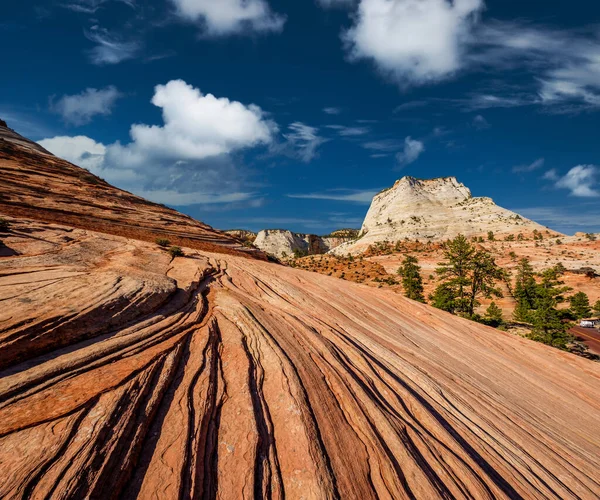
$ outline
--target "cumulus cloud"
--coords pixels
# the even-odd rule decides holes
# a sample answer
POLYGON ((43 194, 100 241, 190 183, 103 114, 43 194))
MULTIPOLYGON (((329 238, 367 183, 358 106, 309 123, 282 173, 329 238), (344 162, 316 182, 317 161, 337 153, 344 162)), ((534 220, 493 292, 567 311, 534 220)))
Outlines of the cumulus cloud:
POLYGON ((287 142, 280 151, 285 152, 286 149, 292 151, 295 156, 298 156, 301 161, 308 163, 318 155, 318 148, 328 140, 320 136, 318 128, 307 125, 301 122, 295 122, 289 125, 289 131, 284 136, 287 142))
POLYGON ((545 163, 545 158, 540 158, 529 164, 514 166, 512 169, 513 173, 525 173, 532 172, 539 169, 543 167, 545 163))
POLYGON ((593 165, 580 165, 575 167, 574 167, 564 176, 559 178, 555 183, 555 187, 569 190, 573 196, 580 197, 596 197, 600 196, 600 193, 597 188, 598 182, 597 182, 599 171, 600 171, 598 167, 593 165))
POLYGON ((86 124, 90 122, 95 115, 110 115, 116 102, 123 95, 113 86, 109 86, 103 89, 89 88, 78 94, 72 95, 65 95, 56 101, 51 100, 51 109, 62 116, 66 123, 72 124, 77 126, 86 124))
POLYGON ((258 32, 281 31, 285 22, 285 17, 272 12, 266 0, 171 0, 175 7, 179 16, 188 21, 201 23, 207 35, 212 36, 222 36, 247 32, 258 32))
POLYGON ((361 0, 359 5, 355 23, 343 36, 351 60, 367 59, 373 61, 381 72, 402 86, 435 82, 445 78, 461 69, 463 62, 463 55, 471 38, 473 28, 480 12, 485 7, 482 0, 383 0, 361 0))
POLYGON ((133 124, 130 130, 131 141, 126 144, 116 143, 103 145, 87 137, 57 137, 40 141, 41 145, 55 154, 84 167, 114 184, 155 201, 177 205, 199 203, 223 203, 252 198, 253 194, 241 188, 245 175, 232 156, 248 148, 270 144, 278 129, 259 107, 205 94, 180 79, 156 87, 152 103, 162 109, 163 125, 133 124))
POLYGON ((410 136, 405 138, 404 147, 403 151, 398 153, 396 156, 397 161, 400 166, 406 166, 416 161, 425 150, 423 142, 417 140, 413 140, 410 136))
POLYGON ((132 40, 124 40, 105 29, 94 25, 91 29, 84 32, 87 39, 96 44, 96 46, 87 52, 92 63, 98 65, 108 65, 117 64, 135 58, 141 50, 141 45, 138 41, 132 40))

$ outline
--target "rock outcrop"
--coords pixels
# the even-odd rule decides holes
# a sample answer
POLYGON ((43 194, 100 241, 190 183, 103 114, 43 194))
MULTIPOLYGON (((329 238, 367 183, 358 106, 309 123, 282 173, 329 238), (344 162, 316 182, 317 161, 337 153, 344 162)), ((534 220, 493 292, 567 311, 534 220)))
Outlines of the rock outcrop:
POLYGON ((172 244, 208 250, 227 251, 252 255, 257 258, 266 259, 265 255, 255 249, 245 247, 240 240, 215 230, 211 227, 165 206, 153 203, 112 186, 93 174, 53 155, 37 144, 4 127, 0 127, 0 187, 0 211, 8 215, 68 224, 72 227, 90 229, 153 242, 158 238, 168 239, 172 244))
POLYGON ((597 498, 600 494, 600 399, 600 365, 596 363, 450 315, 386 291, 262 261, 232 248, 231 239, 175 212, 162 211, 126 193, 127 210, 114 202, 108 188, 85 191, 72 166, 51 158, 25 155, 22 148, 2 152, 0 172, 10 169, 14 177, 0 177, 0 196, 10 198, 0 208, 11 226, 1 240, 12 253, 0 259, 0 499, 49 498, 131 499, 270 498, 411 498, 546 499, 597 498), (185 246, 185 256, 175 258, 147 239, 144 230, 123 236, 125 221, 158 230, 161 224, 161 216, 199 247, 210 241, 215 252, 185 246), (94 203, 103 216, 101 232, 95 231, 97 221, 74 203, 72 219, 63 199, 69 183, 85 205, 94 203), (55 201, 33 196, 28 181, 58 192, 55 201), (47 221, 54 204, 60 204, 65 221, 47 221), (20 201, 31 216, 5 214, 20 201))
POLYGON ((453 177, 421 180, 410 177, 404 177, 395 183, 393 187, 383 191, 375 196, 363 223, 358 241, 339 246, 333 253, 355 253, 365 250, 371 244, 384 241, 393 242, 407 239, 425 241, 438 241, 452 238, 459 234, 470 236, 486 235, 490 230, 498 235, 520 233, 530 233, 536 230, 546 232, 546 228, 511 211, 498 206, 489 198, 473 198, 469 189, 453 177))
POLYGON ((285 230, 273 229, 275 230, 263 230, 259 232, 254 241, 254 245, 259 249, 271 255, 281 258, 290 257, 294 255, 315 255, 325 253, 344 243, 351 241, 355 238, 355 234, 350 230, 341 230, 333 233, 327 236, 319 236, 312 234, 295 233, 285 230))

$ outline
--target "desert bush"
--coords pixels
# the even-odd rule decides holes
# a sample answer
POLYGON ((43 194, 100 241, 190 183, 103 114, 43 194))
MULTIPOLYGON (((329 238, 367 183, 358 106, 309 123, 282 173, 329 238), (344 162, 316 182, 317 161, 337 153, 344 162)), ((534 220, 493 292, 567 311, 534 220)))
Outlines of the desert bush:
POLYGON ((164 248, 168 247, 170 245, 170 241, 168 239, 164 238, 157 238, 155 241, 157 245, 164 248))
POLYGON ((168 251, 172 258, 185 256, 183 251, 180 247, 176 246, 171 246, 168 251))
POLYGON ((0 232, 8 232, 10 229, 10 222, 5 219, 1 217, 0 218, 0 232))

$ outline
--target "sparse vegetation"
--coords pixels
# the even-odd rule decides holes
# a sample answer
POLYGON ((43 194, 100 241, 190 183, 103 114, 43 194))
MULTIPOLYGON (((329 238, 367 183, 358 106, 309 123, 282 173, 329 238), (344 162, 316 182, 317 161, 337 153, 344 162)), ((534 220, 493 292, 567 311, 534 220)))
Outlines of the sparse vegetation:
POLYGON ((596 315, 600 315, 600 300, 598 300, 592 307, 593 311, 596 315))
POLYGON ((489 231, 487 237, 489 241, 495 241, 495 236, 493 231, 489 231))
POLYGON ((171 246, 168 251, 171 256, 173 259, 177 257, 182 257, 185 255, 183 251, 180 247, 176 246, 171 246))
POLYGON ((402 277, 402 285, 406 296, 410 299, 425 303, 423 283, 420 271, 421 271, 417 258, 409 255, 410 256, 406 256, 400 268, 398 269, 397 274, 402 277))
POLYGON ((170 241, 168 239, 164 238, 157 238, 155 241, 156 244, 161 247, 165 248, 169 246, 170 245, 170 241))
POLYGON ((497 305, 493 300, 490 305, 487 309, 484 318, 484 323, 490 326, 496 327, 496 328, 503 324, 503 314, 501 309, 497 305))

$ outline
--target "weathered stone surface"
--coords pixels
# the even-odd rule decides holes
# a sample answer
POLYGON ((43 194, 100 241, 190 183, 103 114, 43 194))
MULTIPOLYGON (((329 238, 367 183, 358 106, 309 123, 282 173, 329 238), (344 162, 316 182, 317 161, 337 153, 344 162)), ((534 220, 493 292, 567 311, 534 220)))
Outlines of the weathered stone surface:
POLYGON ((175 245, 185 246, 212 251, 216 250, 247 255, 266 260, 265 255, 255 249, 244 247, 241 241, 165 206, 153 203, 114 187, 87 171, 52 155, 39 145, 4 127, 0 127, 0 197, 0 210, 4 214, 66 224, 75 227, 140 239, 153 242, 158 238, 165 238, 175 245))
POLYGON ((254 245, 259 249, 271 255, 281 258, 290 257, 299 252, 305 255, 323 254, 346 242, 352 241, 353 238, 347 236, 334 234, 330 236, 323 237, 311 234, 294 233, 288 230, 275 230, 263 230, 259 232, 254 241, 254 245))
POLYGON ((599 365, 408 301, 397 294, 263 262, 187 249, 187 257, 172 260, 154 245, 93 232, 15 220, 8 244, 20 248, 21 255, 0 260, 0 284, 2 307, 0 347, 0 464, 5 478, 0 484, 0 498, 198 498, 202 497, 377 498, 595 498, 600 492, 597 471, 600 464, 599 365), (50 242, 43 252, 33 238, 50 242))
MULTIPOLYGON (((154 243, 122 236, 119 222, 105 222, 101 231, 8 215, 11 230, 1 238, 11 253, 0 260, 0 499, 45 498, 136 499, 221 498, 489 498, 597 498, 600 494, 600 399, 600 365, 527 340, 511 336, 407 300, 395 293, 232 254, 229 246, 215 246, 221 253, 185 247, 185 256, 173 259, 154 243)), ((11 161, 28 168, 14 169, 13 184, 0 177, 0 195, 29 193, 21 177, 43 175, 60 190, 69 177, 51 173, 44 160, 13 157, 11 161)), ((147 220, 149 204, 133 202, 127 216, 147 220)), ((111 198, 88 196, 101 206, 111 198)), ((40 200, 42 218, 46 218, 47 202, 40 200)), ((187 231, 181 215, 179 230, 187 231)))
POLYGON ((473 198, 469 189, 452 177, 422 180, 404 176, 391 187, 375 196, 361 228, 360 238, 355 242, 351 242, 340 246, 333 251, 338 254, 357 253, 365 250, 373 243, 385 241, 393 242, 407 239, 426 241, 438 241, 452 238, 459 234, 463 234, 467 236, 484 235, 491 231, 499 235, 518 232, 530 233, 535 230, 545 232, 546 228, 515 213, 498 206, 489 198, 473 198))

